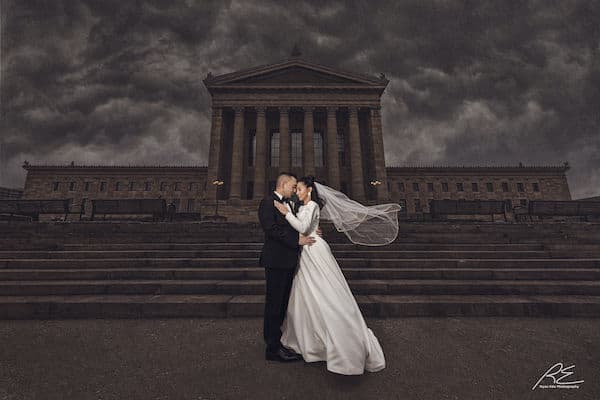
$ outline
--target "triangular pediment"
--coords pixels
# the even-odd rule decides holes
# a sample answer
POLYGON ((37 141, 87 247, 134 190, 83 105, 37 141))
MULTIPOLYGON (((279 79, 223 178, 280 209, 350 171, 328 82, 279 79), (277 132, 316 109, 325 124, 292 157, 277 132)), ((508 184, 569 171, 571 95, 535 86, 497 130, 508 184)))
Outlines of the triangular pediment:
POLYGON ((330 85, 349 84, 353 85, 366 83, 351 79, 314 70, 299 66, 291 66, 286 68, 247 77, 231 81, 230 83, 235 84, 285 85, 330 85))
POLYGON ((383 77, 377 78, 308 62, 300 59, 289 59, 281 62, 247 69, 217 76, 208 75, 204 82, 209 87, 268 87, 272 86, 309 87, 322 86, 375 87, 384 88, 389 81, 383 77))

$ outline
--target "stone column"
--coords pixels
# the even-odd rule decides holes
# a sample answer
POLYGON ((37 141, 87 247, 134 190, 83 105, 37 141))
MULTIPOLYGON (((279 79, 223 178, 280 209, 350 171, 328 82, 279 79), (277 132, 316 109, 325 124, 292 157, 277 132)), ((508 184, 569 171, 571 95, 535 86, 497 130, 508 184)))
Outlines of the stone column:
POLYGON ((281 171, 290 172, 290 144, 289 121, 289 107, 279 107, 280 118, 279 121, 280 143, 280 151, 279 170, 281 171))
POLYGON ((244 107, 234 107, 235 114, 234 119, 234 128, 232 150, 231 152, 232 156, 230 186, 230 199, 241 199, 241 193, 243 158, 243 141, 244 119, 244 107))
POLYGON ((352 193, 352 199, 359 201, 365 201, 365 196, 363 174, 363 164, 362 157, 360 136, 358 116, 358 111, 356 107, 349 107, 349 123, 350 143, 351 171, 352 193))
POLYGON ((220 176, 219 165, 219 159, 221 144, 223 122, 222 124, 223 111, 221 107, 212 107, 211 130, 209 152, 209 160, 207 172, 206 197, 208 201, 216 200, 216 193, 217 187, 211 183, 218 179, 224 179, 220 176))
POLYGON ((257 116, 256 125, 256 153, 254 165, 254 190, 253 199, 262 199, 265 194, 265 185, 267 165, 267 139, 265 107, 256 107, 257 116))
POLYGON ((304 110, 304 130, 302 144, 303 142, 303 165, 304 175, 311 176, 315 176, 314 138, 314 122, 313 115, 314 107, 308 106, 303 108, 304 110))
POLYGON ((336 115, 337 107, 327 107, 327 160, 326 164, 328 171, 328 176, 329 186, 337 190, 340 190, 340 175, 339 162, 338 143, 337 120, 336 115))
POLYGON ((376 179, 382 182, 382 184, 377 186, 377 200, 381 201, 385 201, 389 200, 388 185, 387 174, 385 164, 384 148, 383 141, 381 116, 380 107, 370 108, 370 125, 373 144, 374 159, 375 165, 376 179))

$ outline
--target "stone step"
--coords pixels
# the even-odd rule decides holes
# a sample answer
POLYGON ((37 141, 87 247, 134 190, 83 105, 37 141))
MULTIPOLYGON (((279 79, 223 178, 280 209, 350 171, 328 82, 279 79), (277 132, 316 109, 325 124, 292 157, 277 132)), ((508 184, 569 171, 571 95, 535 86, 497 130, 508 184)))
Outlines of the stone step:
MULTIPOLYGON (((162 279, 250 280, 264 279, 264 268, 150 268, 144 269, 132 268, 84 269, 0 269, 0 281, 39 280, 81 280, 162 279)), ((496 269, 468 268, 346 268, 342 270, 347 279, 376 279, 380 280, 397 279, 429 279, 490 280, 494 279, 507 280, 600 280, 600 268, 593 269, 579 268, 570 269, 566 268, 500 268, 496 269)))
MULTIPOLYGON (((0 294, 7 296, 106 294, 223 294, 240 295, 265 293, 265 280, 188 280, 74 280, 52 281, 0 281, 0 294)), ((549 280, 545 281, 533 280, 455 280, 413 279, 399 280, 395 279, 381 280, 349 280, 348 284, 355 295, 445 294, 460 295, 486 294, 491 295, 510 294, 533 295, 593 295, 600 296, 600 281, 570 280, 549 280)))
MULTIPOLYGON (((0 296, 0 319, 48 319, 71 318, 157 318, 182 317, 262 317, 264 310, 264 295, 95 295, 91 296, 0 296)), ((357 295, 355 299, 365 317, 380 318, 420 316, 459 316, 468 317, 491 316, 526 317, 600 317, 600 296, 563 296, 473 295, 469 296, 457 295, 357 295)))
MULTIPOLYGON (((260 258, 261 249, 245 250, 230 249, 229 250, 110 250, 90 251, 86 250, 80 251, 75 250, 63 251, 0 251, 0 260, 15 259, 91 259, 114 258, 221 258, 225 256, 232 259, 241 258, 260 258)), ((471 250, 467 251, 423 250, 405 250, 401 251, 380 249, 378 250, 334 250, 333 253, 336 258, 369 258, 373 257, 389 259, 416 258, 485 259, 492 258, 562 258, 569 257, 574 258, 596 256, 600 257, 600 251, 595 254, 581 254, 577 252, 569 252, 563 251, 552 253, 541 251, 506 251, 502 250, 490 251, 471 250)))
MULTIPOLYGON (((338 264, 343 268, 596 268, 600 267, 600 258, 494 258, 486 259, 464 258, 364 258, 337 258, 338 264)), ((93 259, 89 258, 81 259, 0 259, 0 269, 12 269, 31 268, 36 269, 55 268, 96 268, 193 268, 259 267, 258 258, 105 258, 93 259)))

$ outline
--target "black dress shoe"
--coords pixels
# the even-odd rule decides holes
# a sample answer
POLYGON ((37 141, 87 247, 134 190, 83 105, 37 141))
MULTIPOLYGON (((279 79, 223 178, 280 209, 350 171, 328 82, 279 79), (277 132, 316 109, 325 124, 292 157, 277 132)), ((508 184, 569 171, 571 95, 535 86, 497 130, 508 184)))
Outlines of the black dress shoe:
POLYGON ((300 355, 296 356, 289 353, 284 350, 284 348, 279 348, 277 351, 273 352, 267 350, 265 353, 265 358, 270 361, 289 362, 298 361, 302 359, 300 355))
POLYGON ((301 358, 302 357, 301 354, 298 353, 293 350, 293 349, 283 346, 282 349, 287 353, 290 355, 301 358))

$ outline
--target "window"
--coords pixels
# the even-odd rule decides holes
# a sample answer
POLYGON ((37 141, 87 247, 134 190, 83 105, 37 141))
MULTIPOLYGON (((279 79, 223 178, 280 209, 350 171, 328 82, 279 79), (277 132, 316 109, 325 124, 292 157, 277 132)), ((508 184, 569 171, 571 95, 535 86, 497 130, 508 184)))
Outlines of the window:
POLYGON ((191 191, 189 192, 193 191, 194 182, 189 182, 188 185, 188 191, 191 191))
POLYGON ((54 182, 53 190, 56 191, 60 190, 59 189, 59 182, 54 182))
POLYGON ((343 131, 338 130, 337 137, 338 151, 338 155, 339 161, 341 166, 345 166, 345 145, 343 131))
POLYGON ((508 184, 507 182, 502 182, 502 190, 503 192, 507 192, 509 191, 508 184))
POLYGON ((119 191, 120 189, 120 182, 118 181, 116 182, 115 183, 115 191, 119 191))
POLYGON ((487 192, 493 192, 493 183, 491 182, 487 182, 489 183, 486 183, 487 192))
POLYGON ((401 192, 405 192, 405 187, 404 182, 398 182, 398 190, 401 192))
POLYGON ((462 192, 464 191, 463 184, 462 182, 457 182, 456 184, 457 190, 458 192, 462 192))
POLYGON ((147 191, 151 190, 151 182, 147 181, 145 183, 145 191, 147 191))
POLYGON ((180 200, 178 197, 177 199, 173 199, 173 203, 175 206, 175 211, 178 211, 179 209, 180 204, 180 200))
POLYGON ((539 186, 539 184, 537 183, 532 183, 533 190, 534 192, 538 192, 540 191, 539 186))
POLYGON ((100 187, 100 191, 102 192, 106 191, 106 182, 101 182, 100 187))
POLYGON ((84 191, 89 191, 90 186, 90 182, 85 182, 84 189, 84 191))
POLYGON ((271 153, 270 161, 270 165, 275 167, 279 166, 280 160, 280 133, 278 132, 274 132, 271 134, 270 149, 270 155, 271 153))
POLYGON ((189 198, 187 204, 187 211, 189 212, 193 212, 195 209, 195 199, 191 198, 189 198))
POLYGON ((314 141, 314 151, 315 163, 315 167, 323 167, 324 165, 323 148, 323 133, 321 132, 314 132, 313 143, 314 141))
POLYGON ((442 182, 442 188, 443 192, 448 192, 448 183, 446 182, 442 182))
POLYGON ((416 212, 422 212, 421 204, 420 199, 414 199, 415 211, 416 212))
POLYGON ((74 191, 75 189, 75 182, 70 182, 69 189, 70 191, 74 191))
POLYGON ((253 181, 248 181, 246 185, 246 198, 248 199, 252 199, 253 197, 253 181))
POLYGON ((472 184, 472 190, 473 192, 477 192, 479 191, 478 187, 478 183, 474 182, 472 184))
POLYGON ((520 205, 523 206, 527 206, 527 199, 520 199, 519 202, 520 200, 520 205))
POLYGON ((129 190, 131 191, 135 190, 135 182, 131 181, 129 184, 129 190))
POLYGON ((302 167, 302 132, 291 132, 292 160, 292 166, 297 167, 302 167))
POLYGON ((506 203, 507 210, 512 210, 512 200, 510 199, 505 199, 505 203, 506 203))
POLYGON ((418 192, 419 190, 419 183, 415 182, 413 184, 413 190, 414 192, 418 192))
POLYGON ((517 188, 518 192, 524 192, 524 187, 523 183, 517 183, 517 188))
POLYGON ((181 187, 180 183, 182 182, 175 182, 174 189, 175 191, 179 191, 180 189, 180 185, 181 187))
POLYGON ((249 142, 250 144, 248 148, 249 153, 248 154, 248 165, 250 166, 254 166, 256 150, 256 134, 255 130, 249 130, 248 132, 249 138, 250 136, 249 142))
POLYGON ((165 191, 167 186, 166 183, 167 182, 161 182, 160 187, 160 191, 165 191))
POLYGON ((429 182, 431 183, 427 183, 427 186, 428 192, 433 192, 434 190, 433 183, 429 182))

